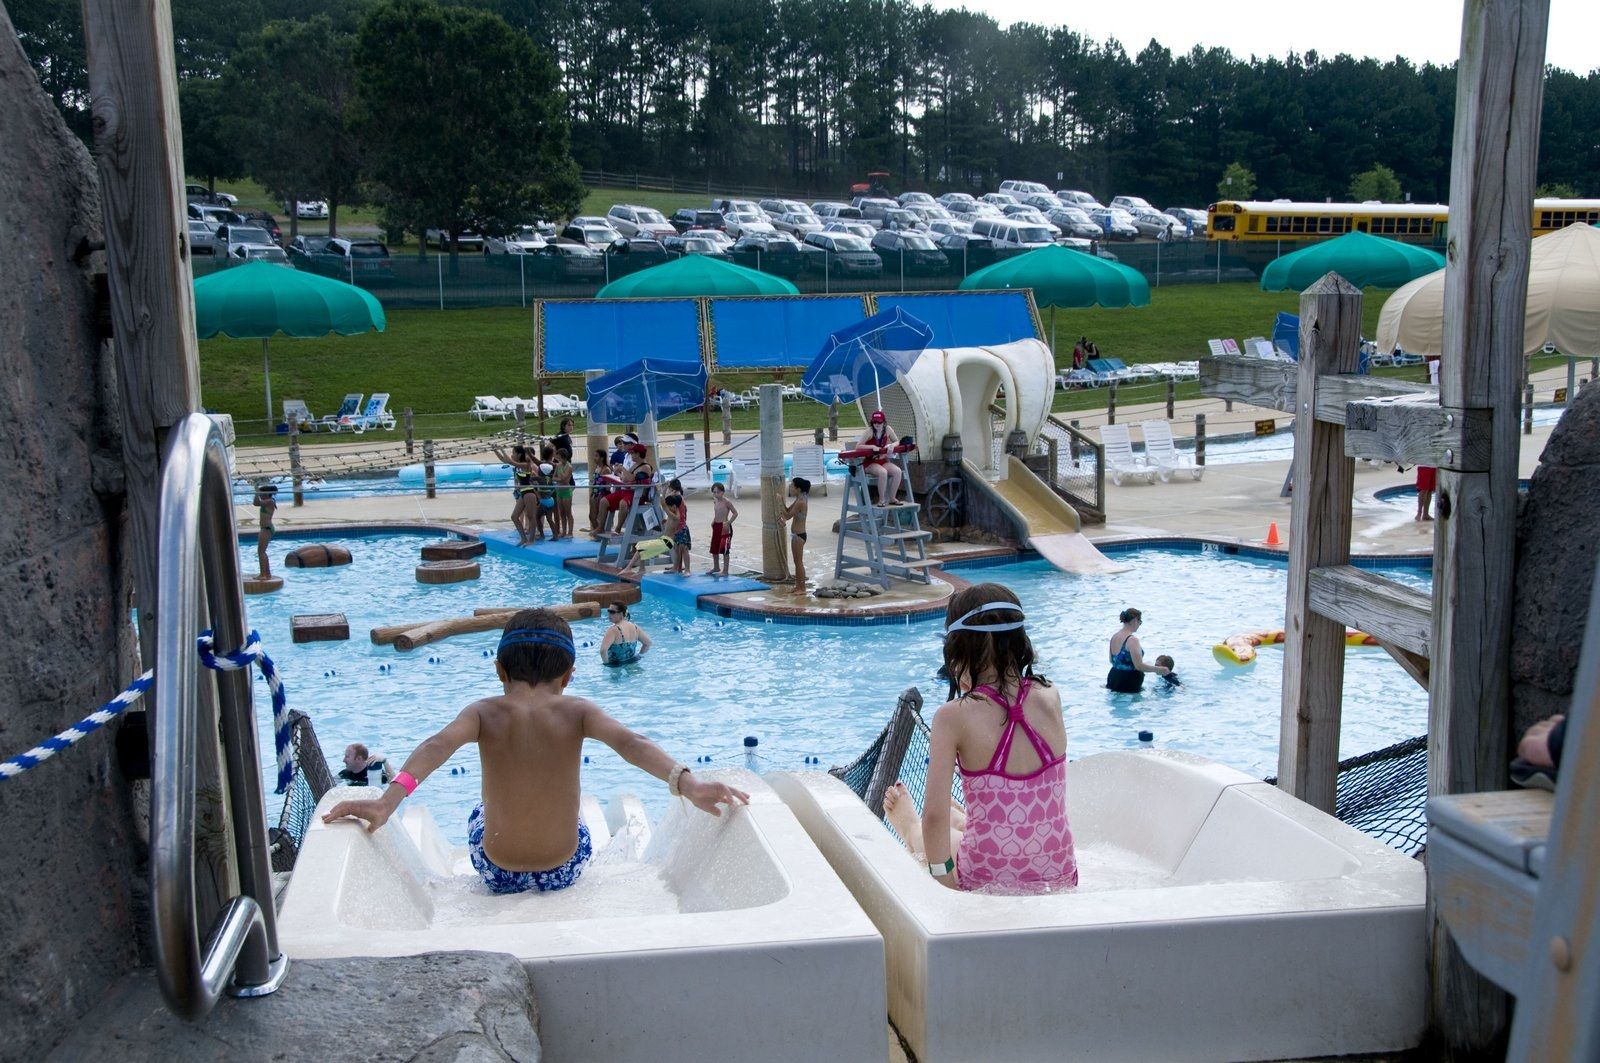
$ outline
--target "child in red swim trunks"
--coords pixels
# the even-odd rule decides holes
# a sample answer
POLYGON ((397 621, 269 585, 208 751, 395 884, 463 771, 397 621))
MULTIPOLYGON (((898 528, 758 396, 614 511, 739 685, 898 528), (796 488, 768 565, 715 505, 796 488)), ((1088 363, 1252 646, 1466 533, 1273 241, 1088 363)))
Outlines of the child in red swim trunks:
POLYGON ((727 498, 724 484, 716 483, 711 487, 714 505, 710 552, 713 561, 711 575, 730 576, 729 563, 732 532, 732 523, 738 516, 737 510, 727 498))
POLYGON ((1436 468, 1418 465, 1416 468, 1417 510, 1414 521, 1432 521, 1431 507, 1433 495, 1436 488, 1436 468))

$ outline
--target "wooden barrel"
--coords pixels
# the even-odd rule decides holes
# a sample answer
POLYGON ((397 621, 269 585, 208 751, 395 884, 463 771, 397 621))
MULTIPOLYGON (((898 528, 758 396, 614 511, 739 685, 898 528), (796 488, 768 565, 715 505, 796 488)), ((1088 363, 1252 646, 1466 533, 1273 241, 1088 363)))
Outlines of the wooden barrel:
POLYGON ((607 582, 598 584, 584 585, 574 588, 570 595, 573 603, 591 602, 605 605, 619 601, 628 605, 640 603, 643 595, 638 584, 626 582, 607 582))
POLYGON ((352 556, 348 548, 340 545, 320 544, 307 544, 291 551, 284 556, 284 563, 287 567, 306 568, 330 567, 351 564, 352 556))
POLYGON ((274 592, 282 589, 284 581, 282 577, 274 576, 267 577, 251 576, 245 576, 242 581, 245 594, 260 594, 274 592))
POLYGON ((423 544, 420 549, 420 556, 422 561, 449 560, 465 560, 485 554, 487 550, 487 544, 481 540, 448 539, 423 544))
POLYGON ((479 564, 475 561, 463 560, 450 560, 428 561, 416 566, 415 577, 417 582, 427 584, 443 584, 475 580, 481 576, 479 564))

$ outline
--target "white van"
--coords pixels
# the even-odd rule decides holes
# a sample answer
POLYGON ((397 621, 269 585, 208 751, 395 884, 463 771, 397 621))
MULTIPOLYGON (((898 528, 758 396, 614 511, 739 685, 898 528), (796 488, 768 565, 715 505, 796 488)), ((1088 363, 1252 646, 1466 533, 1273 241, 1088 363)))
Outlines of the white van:
POLYGON ((1006 218, 980 218, 972 223, 972 234, 988 238, 996 247, 1015 248, 1034 248, 1048 246, 1054 243, 1053 234, 1047 226, 1006 218))
POLYGON ((1051 191, 1046 185, 1038 182, 1022 180, 1006 180, 1001 183, 999 191, 1012 194, 1021 199, 1028 194, 1047 193, 1051 191))

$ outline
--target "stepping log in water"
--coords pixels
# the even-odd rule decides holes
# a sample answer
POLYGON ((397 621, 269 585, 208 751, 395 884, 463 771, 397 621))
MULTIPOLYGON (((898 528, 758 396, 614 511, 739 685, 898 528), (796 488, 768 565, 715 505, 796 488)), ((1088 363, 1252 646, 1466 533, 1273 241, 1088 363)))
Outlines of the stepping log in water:
POLYGON ((415 577, 417 582, 427 584, 445 584, 479 579, 481 574, 480 567, 476 561, 466 560, 440 560, 424 562, 415 568, 415 577))

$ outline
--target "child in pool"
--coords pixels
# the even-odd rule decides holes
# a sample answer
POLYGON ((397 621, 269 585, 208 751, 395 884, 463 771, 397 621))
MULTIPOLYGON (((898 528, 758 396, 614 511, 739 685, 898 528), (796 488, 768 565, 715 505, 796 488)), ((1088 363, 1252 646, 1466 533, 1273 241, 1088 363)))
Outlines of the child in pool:
POLYGON ((720 805, 747 804, 748 795, 721 782, 699 779, 647 738, 624 727, 592 702, 564 693, 576 666, 570 625, 547 609, 530 609, 514 614, 501 639, 495 664, 504 694, 472 702, 450 723, 416 748, 381 798, 341 801, 323 817, 329 823, 348 817, 364 822, 369 833, 385 825, 404 799, 463 745, 478 744, 483 799, 468 818, 470 860, 492 893, 558 890, 576 883, 592 853, 590 837, 579 815, 582 742, 591 738, 607 744, 630 763, 668 784, 669 792, 716 816, 720 805))
POLYGON ((277 506, 276 499, 277 486, 270 484, 260 484, 257 488, 253 503, 259 510, 257 548, 259 571, 259 578, 270 578, 271 574, 268 546, 273 537, 275 530, 273 520, 277 506))
POLYGON ((1066 733, 1058 691, 1043 676, 1033 674, 1034 654, 1020 603, 1013 592, 1001 584, 978 584, 953 594, 948 604, 943 657, 954 697, 933 713, 926 794, 949 795, 954 771, 960 771, 965 812, 957 816, 949 799, 929 800, 919 822, 905 785, 897 783, 884 796, 885 816, 913 853, 924 852, 928 869, 944 886, 964 890, 987 888, 1009 892, 1041 892, 1076 886, 1079 877, 1065 802, 1066 733))
POLYGON ((1155 657, 1154 663, 1168 670, 1160 675, 1161 680, 1169 687, 1177 687, 1182 685, 1182 681, 1175 673, 1175 666, 1174 659, 1169 655, 1162 654, 1155 657))
POLYGON ((806 518, 808 510, 810 481, 802 477, 794 477, 789 488, 789 494, 793 501, 786 506, 782 514, 782 519, 790 522, 789 536, 794 564, 794 585, 790 593, 794 595, 806 594, 806 578, 804 566, 804 548, 807 537, 806 518))
POLYGON ((738 511, 726 497, 725 486, 719 482, 712 485, 713 517, 711 537, 712 575, 730 576, 729 562, 733 521, 738 517, 738 511))

